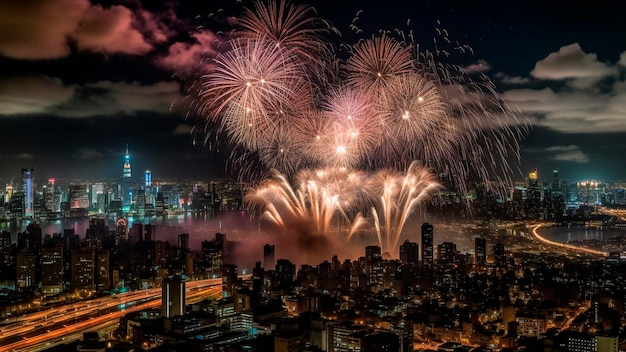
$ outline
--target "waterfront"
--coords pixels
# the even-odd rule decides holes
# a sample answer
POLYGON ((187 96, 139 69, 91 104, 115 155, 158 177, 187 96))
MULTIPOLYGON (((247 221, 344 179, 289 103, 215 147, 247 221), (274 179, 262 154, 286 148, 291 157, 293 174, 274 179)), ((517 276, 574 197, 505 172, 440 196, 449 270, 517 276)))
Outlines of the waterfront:
MULTIPOLYGON (((256 261, 262 260, 263 244, 280 242, 278 236, 270 226, 244 211, 230 211, 215 214, 201 213, 186 213, 157 217, 142 218, 132 217, 128 218, 130 228, 137 223, 155 225, 155 240, 168 241, 173 245, 177 245, 177 235, 184 233, 189 233, 189 245, 192 250, 200 250, 202 240, 212 240, 217 232, 226 234, 229 243, 228 254, 231 261, 242 269, 251 269, 256 261)), ((626 229, 592 226, 555 226, 541 228, 538 234, 551 241, 565 243, 583 241, 604 241, 614 237, 626 237, 626 229)), ((435 222, 435 245, 447 241, 455 243, 460 252, 472 252, 474 248, 473 238, 477 235, 476 231, 456 225, 452 225, 435 222)), ((52 220, 39 222, 44 234, 63 233, 65 229, 71 229, 83 239, 89 226, 89 218, 52 220)), ((323 259, 329 259, 337 253, 341 259, 345 258, 356 259, 363 254, 363 247, 376 244, 374 236, 356 236, 349 241, 349 245, 342 248, 343 252, 331 253, 331 249, 323 254, 323 259)), ((420 243, 419 227, 424 219, 420 218, 408 221, 403 238, 420 243)), ((17 234, 25 230, 29 223, 6 223, 0 223, 0 231, 10 231, 13 243, 17 242, 17 234)), ((293 252, 283 240, 282 243, 286 245, 276 247, 276 257, 284 257, 297 261, 293 256, 293 252)), ((518 229, 512 228, 503 233, 504 237, 493 240, 509 242, 505 238, 509 236, 518 236, 520 231, 528 232, 521 227, 518 229)), ((109 229, 114 229, 116 218, 108 218, 109 229)))
POLYGON ((581 225, 579 226, 562 226, 542 227, 538 232, 542 237, 555 242, 566 243, 582 241, 605 241, 613 238, 626 236, 626 229, 620 228, 601 226, 587 226, 581 225))

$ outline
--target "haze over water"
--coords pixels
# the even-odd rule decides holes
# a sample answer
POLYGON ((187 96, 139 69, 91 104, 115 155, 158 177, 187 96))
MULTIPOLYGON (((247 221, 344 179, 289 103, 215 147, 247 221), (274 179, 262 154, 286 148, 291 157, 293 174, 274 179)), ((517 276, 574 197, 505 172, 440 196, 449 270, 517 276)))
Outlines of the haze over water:
MULTIPOLYGON (((231 211, 214 214, 185 214, 144 218, 129 218, 129 228, 136 223, 156 225, 156 240, 169 241, 172 246, 177 245, 177 235, 184 233, 189 233, 190 247, 193 251, 200 251, 202 240, 213 240, 217 232, 226 234, 229 245, 226 255, 230 262, 237 265, 242 269, 251 269, 257 261, 263 261, 263 244, 275 244, 275 259, 287 258, 299 265, 298 258, 290 258, 293 252, 281 245, 279 237, 270 225, 255 218, 245 211, 231 211)), ((626 229, 577 226, 565 227, 555 227, 541 228, 540 234, 547 239, 558 242, 570 242, 586 240, 606 240, 613 237, 626 236, 626 229)), ((73 229, 83 239, 89 226, 89 218, 39 221, 43 234, 63 233, 65 229, 73 229)), ((435 224, 435 245, 448 240, 456 243, 459 251, 473 251, 472 233, 450 233, 446 226, 435 224)), ((354 237, 350 242, 351 250, 345 253, 325 253, 320 257, 330 260, 335 254, 342 260, 348 256, 356 259, 364 254, 364 246, 377 244, 375 238, 354 237)), ((405 230, 403 238, 415 242, 420 242, 419 229, 422 219, 412 219, 405 230)), ((29 223, 14 223, 2 222, 0 226, 0 231, 10 231, 13 244, 17 241, 17 234, 25 230, 29 223)), ((108 218, 109 229, 115 229, 115 218, 108 218)), ((313 265, 320 263, 307 263, 313 265)))

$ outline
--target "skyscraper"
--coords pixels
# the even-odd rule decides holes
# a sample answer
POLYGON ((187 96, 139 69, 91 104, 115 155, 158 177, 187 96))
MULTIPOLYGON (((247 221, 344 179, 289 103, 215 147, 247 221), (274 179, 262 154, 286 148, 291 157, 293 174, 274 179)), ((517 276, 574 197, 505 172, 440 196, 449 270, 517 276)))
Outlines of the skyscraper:
POLYGON ((496 243, 494 246, 494 263, 496 267, 502 267, 506 266, 506 262, 505 249, 503 244, 501 243, 496 243))
POLYGON ((433 267, 434 257, 433 239, 434 235, 433 229, 433 225, 428 223, 424 223, 421 228, 421 234, 422 256, 422 264, 424 267, 431 268, 433 267))
POLYGON ((400 260, 403 265, 413 266, 417 266, 419 259, 419 247, 418 243, 414 242, 410 242, 409 240, 405 240, 405 242, 401 245, 399 249, 400 253, 399 254, 400 260))
POLYGON ((162 285, 162 308, 161 317, 169 318, 180 315, 184 315, 185 311, 185 301, 186 297, 185 280, 177 276, 164 279, 162 285))
POLYGON ((132 202, 132 187, 131 183, 132 177, 130 159, 128 148, 128 144, 126 144, 126 150, 124 158, 123 169, 123 175, 121 184, 122 188, 122 195, 123 209, 127 211, 130 207, 132 202))
POLYGON ((21 172, 22 174, 22 191, 24 195, 24 212, 23 214, 25 218, 32 218, 34 215, 34 202, 35 194, 34 175, 34 171, 32 168, 30 169, 23 168, 21 172))
POLYGON ((457 251, 456 246, 453 242, 443 242, 442 244, 438 245, 437 250, 438 248, 438 262, 441 264, 451 264, 456 262, 457 251))
POLYGON ((25 248, 20 250, 16 255, 16 291, 21 292, 32 290, 36 287, 37 282, 35 277, 36 275, 36 264, 37 262, 35 253, 30 249, 25 248))
POLYGON ((263 268, 266 270, 274 270, 275 266, 275 259, 274 257, 275 245, 265 244, 263 250, 263 257, 264 259, 263 264, 263 268))
POLYGON ((12 263, 11 248, 12 243, 11 242, 11 233, 7 231, 0 231, 0 268, 4 268, 1 270, 5 270, 13 265, 12 263))
POLYGON ((481 266, 486 264, 486 239, 483 237, 476 237, 475 240, 475 256, 474 261, 475 265, 477 265, 481 266))
POLYGON ((126 144, 126 148, 124 160, 123 169, 123 178, 126 179, 130 179, 132 174, 131 173, 130 154, 129 156, 128 144, 126 144))
POLYGON ((63 290, 63 274, 64 270, 63 265, 63 244, 60 242, 56 244, 45 246, 42 248, 41 261, 41 291, 43 296, 52 296, 60 294, 63 290))

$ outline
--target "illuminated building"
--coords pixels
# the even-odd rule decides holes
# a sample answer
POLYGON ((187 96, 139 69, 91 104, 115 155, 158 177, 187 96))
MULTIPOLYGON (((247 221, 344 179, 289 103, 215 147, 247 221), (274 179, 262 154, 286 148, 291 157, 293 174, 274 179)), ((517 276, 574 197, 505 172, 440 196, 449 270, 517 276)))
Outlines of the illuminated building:
POLYGON ((131 185, 132 177, 131 168, 130 157, 128 149, 128 144, 126 144, 126 149, 124 159, 123 167, 122 186, 121 184, 122 190, 122 196, 123 210, 128 211, 132 203, 132 183, 131 185))
POLYGON ((224 297, 232 297, 237 292, 237 288, 238 270, 236 265, 232 264, 223 264, 222 267, 222 292, 224 297))
POLYGON ((275 268, 274 277, 272 284, 273 288, 282 289, 292 286, 296 271, 295 265, 286 259, 279 259, 276 264, 275 268))
POLYGON ((263 248, 263 268, 266 270, 274 270, 275 266, 275 259, 274 255, 275 251, 275 245, 265 244, 263 248))
POLYGON ((419 247, 418 243, 414 242, 410 242, 409 240, 405 240, 405 242, 400 246, 399 251, 399 256, 400 260, 403 265, 413 266, 417 266, 419 261, 419 247))
POLYGON ((109 272, 109 251, 100 249, 95 251, 95 265, 94 270, 96 290, 98 292, 103 292, 107 291, 111 289, 111 282, 109 272))
POLYGON ((476 237, 474 240, 475 247, 474 258, 475 256, 474 261, 475 265, 477 265, 481 266, 486 264, 486 255, 487 257, 486 248, 486 239, 483 237, 476 237))
POLYGON ((82 217, 88 215, 89 205, 90 205, 89 200, 88 189, 87 185, 83 184, 73 184, 69 186, 69 193, 68 198, 70 206, 70 217, 82 217))
POLYGON ((515 320, 518 325, 518 336, 536 337, 546 332, 546 320, 544 316, 524 315, 516 315, 515 320))
POLYGON ((12 266, 11 247, 11 233, 7 231, 0 231, 0 268, 8 268, 12 266))
POLYGON ((106 219, 102 217, 94 217, 89 219, 89 227, 86 234, 85 239, 85 244, 87 247, 98 248, 102 248, 102 245, 105 239, 108 235, 108 227, 106 223, 106 219))
POLYGON ((162 299, 161 316, 165 318, 171 318, 175 316, 184 315, 185 313, 185 301, 186 297, 185 286, 185 280, 179 277, 171 277, 163 280, 162 287, 162 299))
POLYGON ((421 234, 422 256, 422 264, 424 267, 431 268, 433 267, 434 259, 434 249, 433 244, 434 238, 433 229, 433 225, 428 223, 424 223, 421 228, 421 234))
POLYGON ((28 291, 34 289, 36 281, 35 279, 36 271, 36 255, 32 250, 28 249, 21 249, 16 255, 16 291, 28 291))
POLYGON ((15 261, 16 278, 15 286, 16 292, 23 292, 35 290, 36 284, 35 276, 37 268, 36 265, 36 256, 31 250, 23 249, 16 254, 15 261))
POLYGON ((124 159, 123 170, 123 178, 126 179, 130 179, 132 175, 131 170, 130 157, 128 149, 128 144, 126 144, 126 150, 124 159))
POLYGON ((348 342, 349 336, 359 331, 363 330, 363 327, 355 325, 353 322, 345 321, 340 323, 331 325, 329 327, 329 335, 328 339, 329 341, 328 352, 346 352, 350 351, 348 342))
POLYGON ((43 236, 42 229, 40 225, 36 223, 30 223, 27 227, 24 232, 18 233, 17 244, 18 249, 27 249, 31 250, 35 253, 39 253, 42 245, 43 236))
POLYGON ((442 264, 451 264, 455 262, 457 253, 456 244, 449 242, 444 242, 437 246, 438 252, 438 262, 442 264))
POLYGON ((47 185, 43 188, 44 208, 45 212, 49 213, 58 211, 55 206, 55 179, 49 179, 47 185))
POLYGON ((95 291, 95 273, 94 269, 96 264, 95 251, 93 248, 74 248, 71 253, 71 286, 72 290, 77 291, 83 290, 88 291, 95 291))
POLYGON ((126 241, 127 231, 128 233, 128 227, 126 219, 122 217, 120 217, 116 220, 115 237, 115 246, 118 247, 126 241))
POLYGON ((41 253, 41 291, 43 296, 52 296, 60 294, 63 290, 63 247, 62 242, 51 246, 43 246, 41 253))
POLYGON ((34 171, 32 168, 30 169, 23 168, 21 172, 22 174, 22 191, 24 195, 24 211, 23 216, 26 218, 32 218, 34 214, 34 200, 35 196, 34 171))
POLYGON ((153 189, 152 184, 152 173, 150 170, 146 170, 144 174, 144 178, 145 200, 145 204, 149 204, 154 205, 155 202, 153 189))
POLYGON ((218 242, 216 238, 216 240, 204 240, 201 244, 201 248, 203 259, 205 274, 208 278, 218 278, 221 274, 221 267, 223 263, 223 242, 218 242))
POLYGON ((526 198, 524 204, 524 208, 526 215, 530 219, 543 219, 542 198, 542 189, 538 181, 538 174, 537 170, 536 170, 529 173, 528 178, 528 183, 526 191, 526 198))
POLYGON ((11 182, 10 184, 6 184, 5 189, 5 197, 4 202, 8 204, 10 202, 13 195, 13 186, 11 182))
POLYGON ((87 291, 91 292, 95 291, 102 292, 106 291, 110 289, 109 260, 109 252, 106 250, 86 247, 71 249, 71 288, 75 291, 87 291))
POLYGON ((494 263, 496 267, 503 267, 507 265, 507 262, 505 254, 505 249, 503 244, 501 243, 496 243, 494 246, 493 255, 494 253, 494 263))

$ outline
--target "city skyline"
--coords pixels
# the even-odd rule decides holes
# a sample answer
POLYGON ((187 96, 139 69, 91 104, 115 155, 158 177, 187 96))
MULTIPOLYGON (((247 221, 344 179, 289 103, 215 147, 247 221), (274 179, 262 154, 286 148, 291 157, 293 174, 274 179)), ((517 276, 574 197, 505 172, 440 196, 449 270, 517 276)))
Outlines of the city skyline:
MULTIPOLYGON (((54 5, 0 5, 7 16, 0 19, 0 24, 9 34, 19 29, 21 36, 0 37, 0 61, 4 71, 0 80, 0 178, 5 184, 23 168, 35 168, 36 178, 115 178, 121 175, 120 164, 128 143, 134 171, 152 170, 156 178, 185 177, 217 177, 225 175, 224 162, 229 156, 226 148, 208 144, 190 134, 192 123, 184 118, 186 112, 182 105, 181 82, 187 81, 199 59, 199 44, 212 49, 211 40, 241 8, 235 2, 224 2, 203 8, 184 2, 166 6, 144 4, 104 6, 77 0, 59 0, 54 5), (38 30, 52 19, 65 20, 65 26, 54 27, 47 31, 38 30), (29 19, 12 27, 10 19, 29 19), (195 37, 197 43, 189 42, 190 35, 195 37)), ((626 44, 620 33, 619 18, 600 9, 559 9, 553 4, 522 8, 505 8, 497 3, 473 4, 459 2, 444 6, 427 3, 408 7, 393 3, 379 7, 357 4, 336 8, 328 4, 308 2, 316 8, 319 16, 333 22, 349 44, 356 38, 368 38, 380 29, 413 28, 416 42, 431 48, 438 34, 445 30, 449 39, 465 44, 473 51, 474 62, 456 62, 464 65, 479 64, 480 71, 488 75, 504 98, 521 109, 534 125, 520 144, 521 158, 518 179, 537 167, 540 175, 548 175, 554 168, 571 180, 599 179, 608 182, 623 178, 624 170, 619 165, 619 156, 624 154, 622 139, 626 129, 620 110, 623 65, 620 59, 626 44)))

